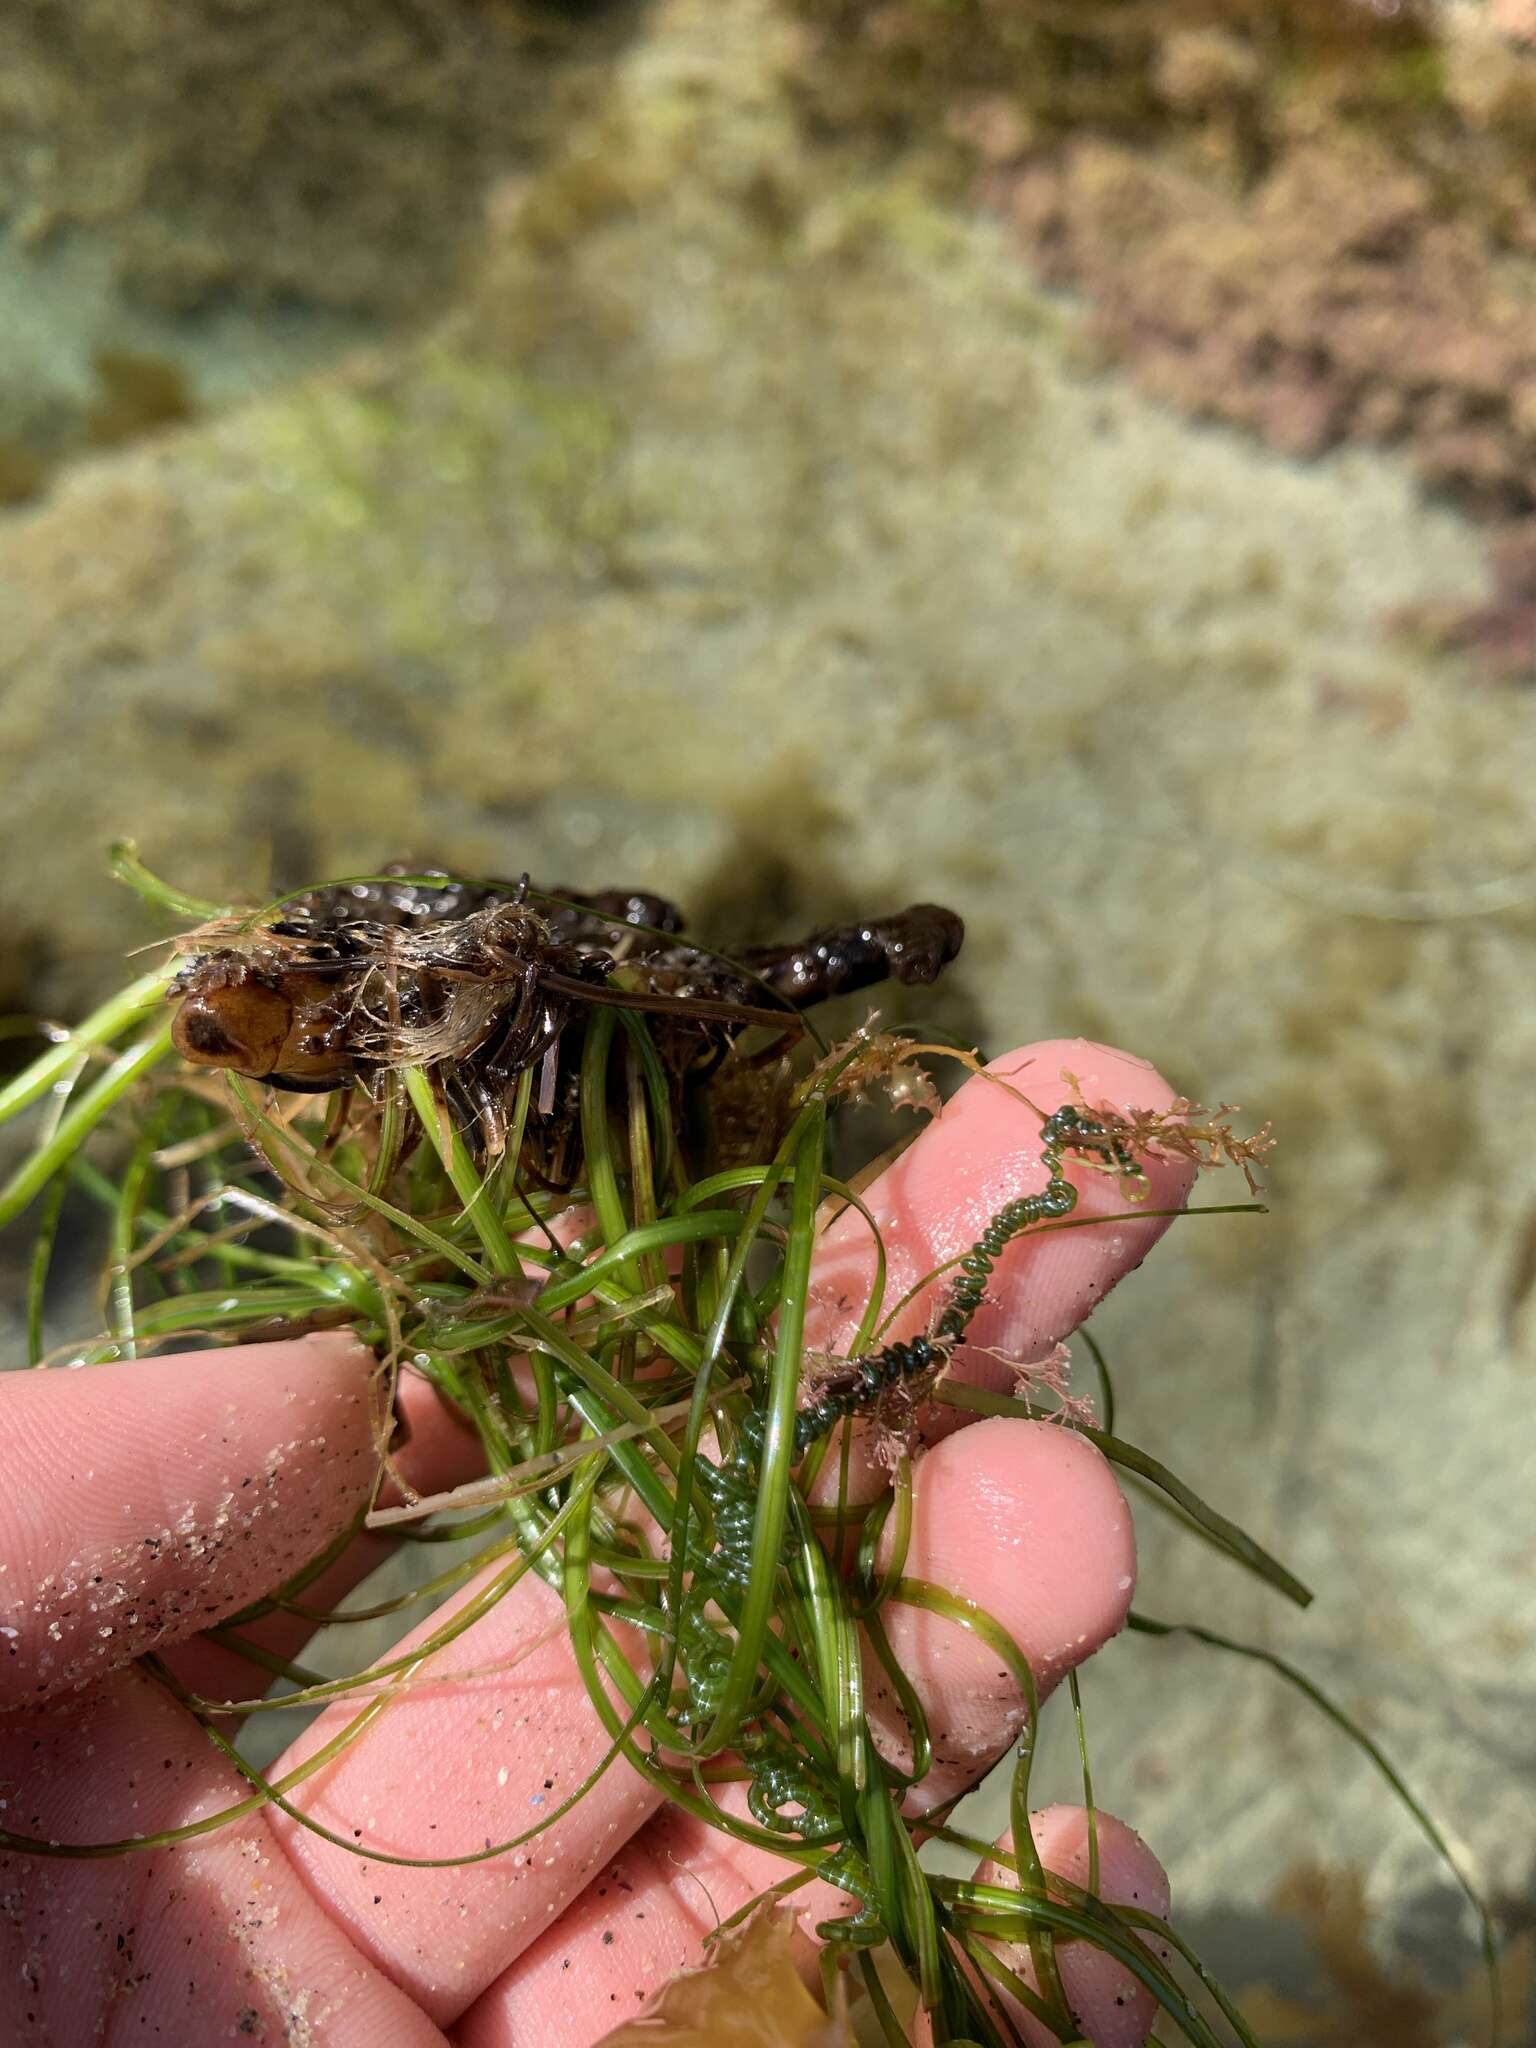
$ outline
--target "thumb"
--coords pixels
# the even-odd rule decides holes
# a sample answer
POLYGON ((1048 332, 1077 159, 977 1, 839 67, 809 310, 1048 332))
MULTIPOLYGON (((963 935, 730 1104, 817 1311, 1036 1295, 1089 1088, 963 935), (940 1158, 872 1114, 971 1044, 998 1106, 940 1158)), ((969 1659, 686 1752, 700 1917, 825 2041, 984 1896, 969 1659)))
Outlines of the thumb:
POLYGON ((377 1362, 355 1338, 329 1333, 300 1339, 86 1368, 0 1375, 0 1708, 39 1700, 97 1678, 108 1669, 216 1623, 275 1586, 342 1532, 366 1498, 377 1468, 371 1378, 377 1362))

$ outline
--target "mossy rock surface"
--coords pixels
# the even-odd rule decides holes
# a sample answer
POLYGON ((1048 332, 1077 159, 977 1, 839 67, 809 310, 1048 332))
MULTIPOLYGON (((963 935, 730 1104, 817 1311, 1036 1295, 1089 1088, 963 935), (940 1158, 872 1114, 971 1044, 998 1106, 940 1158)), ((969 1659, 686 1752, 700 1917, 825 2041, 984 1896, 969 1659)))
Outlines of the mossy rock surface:
POLYGON ((106 231, 123 286, 148 302, 193 310, 227 295, 393 313, 411 312, 450 278, 487 179, 536 157, 629 37, 640 11, 632 5, 574 8, 528 0, 263 0, 14 0, 0 20, 0 210, 34 240, 82 226, 106 231))

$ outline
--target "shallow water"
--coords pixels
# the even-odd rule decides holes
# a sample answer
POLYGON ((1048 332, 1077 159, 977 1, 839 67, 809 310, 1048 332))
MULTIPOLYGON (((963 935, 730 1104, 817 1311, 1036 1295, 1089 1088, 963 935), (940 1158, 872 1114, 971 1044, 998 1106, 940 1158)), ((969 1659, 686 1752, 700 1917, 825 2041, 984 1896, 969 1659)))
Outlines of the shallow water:
MULTIPOLYGON (((1142 1600, 1292 1654, 1360 1716, 1471 1854, 1530 1970, 1536 1825, 1532 1172, 1536 570, 1521 569, 1536 492, 1535 371, 1499 294, 1527 304, 1536 256, 1536 63, 1513 8, 1444 7, 1420 31, 1342 0, 1320 41, 1316 11, 1167 13, 1148 50, 1038 8, 968 7, 958 55, 931 9, 738 0, 566 10, 443 0, 235 42, 224 11, 141 9, 130 49, 105 8, 15 10, 0 31, 0 498, 0 973, 5 1002, 74 1011, 152 932, 104 877, 106 842, 124 832, 191 890, 249 896, 408 853, 487 871, 662 888, 728 938, 923 895, 957 905, 972 937, 937 1020, 990 1047, 1076 1031, 1143 1051, 1191 1094, 1276 1121, 1271 1216, 1188 1223, 1100 1317, 1130 1432, 1278 1549, 1320 1592, 1308 1618, 1285 1615, 1147 1521, 1142 1600), (1476 304, 1482 358, 1444 310, 1476 304)), ((1470 2041, 1471 1946, 1440 1871, 1360 1762, 1255 1670, 1128 1639, 1095 1664, 1086 1691, 1100 1799, 1138 1824, 1170 1863, 1182 1927, 1281 2041, 1470 2041), (1384 2021, 1316 1941, 1317 1868, 1392 1972, 1423 1970, 1424 2010, 1384 2021)), ((1064 1740, 1042 1794, 1072 1791, 1064 1740)))

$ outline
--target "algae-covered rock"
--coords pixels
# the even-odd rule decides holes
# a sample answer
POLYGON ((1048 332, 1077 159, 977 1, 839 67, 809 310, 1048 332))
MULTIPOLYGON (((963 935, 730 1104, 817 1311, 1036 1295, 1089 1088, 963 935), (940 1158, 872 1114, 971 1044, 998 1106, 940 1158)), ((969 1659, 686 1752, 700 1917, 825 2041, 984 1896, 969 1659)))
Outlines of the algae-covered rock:
MULTIPOLYGON (((926 896, 955 904, 971 928, 951 1020, 990 1046, 1073 1031, 1134 1045, 1207 1102, 1233 1096, 1280 1131, 1271 1218, 1190 1219, 1103 1325, 1140 1437, 1319 1585, 1320 1612, 1303 1622, 1217 1567, 1163 1587, 1160 1524, 1145 1527, 1146 1601, 1293 1649, 1367 1719, 1509 1888, 1527 1875, 1530 1733, 1509 1704, 1532 1679, 1536 1643, 1506 1598, 1530 1450, 1529 1154, 1535 732, 1524 699, 1471 686, 1461 663, 1382 636, 1379 621, 1427 592, 1481 598, 1480 540, 1385 457, 1355 449, 1305 471, 1229 432, 1196 428, 1081 361, 1073 315, 1029 285, 1002 223, 941 204, 900 166, 864 180, 808 136, 789 86, 804 49, 793 26, 755 0, 670 0, 546 163, 494 192, 458 305, 438 326, 238 411, 74 469, 50 501, 0 524, 5 995, 70 1008, 122 974, 122 951, 150 927, 103 879, 103 847, 123 832, 190 889, 247 894, 408 853, 567 882, 657 885, 727 932, 926 896)), ((1326 1728, 1302 1725, 1249 1670, 1129 1641, 1088 1689, 1098 1792, 1172 1858, 1185 1910, 1261 1897, 1297 1855, 1369 1865, 1394 1897, 1433 1874, 1391 1879, 1406 1826, 1326 1728)))
POLYGON ((196 307, 227 291, 261 299, 296 294, 321 304, 412 312, 450 274, 487 177, 530 156, 582 89, 581 73, 620 46, 634 19, 630 7, 575 11, 527 0, 333 0, 196 0, 11 0, 0 14, 0 210, 35 239, 83 225, 109 231, 118 272, 129 288, 165 304, 196 307))
MULTIPOLYGON (((1536 197, 1529 174, 1536 135, 1536 60, 1518 13, 1463 0, 1377 6, 1346 0, 1170 0, 1144 7, 1113 0, 979 0, 938 8, 919 0, 791 0, 808 33, 794 85, 810 125, 866 164, 900 144, 943 190, 976 189, 1012 221, 1036 276, 1082 295, 1086 345, 1128 367, 1145 391, 1195 417, 1238 423, 1288 454, 1309 458, 1346 444, 1405 451, 1429 490, 1495 522, 1525 517, 1536 503, 1536 369, 1529 311, 1536 288, 1536 197)), ((1449 642, 1489 652, 1493 673, 1525 682, 1536 676, 1536 631, 1522 603, 1462 609, 1437 592, 1434 613, 1449 642)))

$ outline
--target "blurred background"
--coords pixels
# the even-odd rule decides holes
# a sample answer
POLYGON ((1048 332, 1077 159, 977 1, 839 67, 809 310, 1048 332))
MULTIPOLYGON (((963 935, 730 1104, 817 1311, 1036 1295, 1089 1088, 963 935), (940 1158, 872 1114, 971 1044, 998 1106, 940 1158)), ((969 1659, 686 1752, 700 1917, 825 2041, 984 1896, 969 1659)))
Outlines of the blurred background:
MULTIPOLYGON (((1536 2041, 1536 1143, 1536 4, 1512 0, 628 0, 5 0, 0 34, 0 1006, 74 1016, 155 932, 105 868, 116 835, 193 893, 243 899, 401 856, 573 885, 641 884, 677 897, 709 936, 750 940, 927 896, 965 914, 967 954, 929 1010, 986 1049, 1079 1032, 1142 1052, 1191 1095, 1276 1124, 1269 1217, 1188 1222, 1095 1322, 1119 1381, 1123 1428, 1283 1555, 1320 1593, 1301 1617, 1148 1519, 1141 1605, 1294 1655, 1397 1760, 1495 1898, 1509 1947, 1510 2044, 1536 2041)), ((1182 1929, 1236 1989, 1265 2042, 1437 2048, 1482 2037, 1468 1918, 1411 1824, 1340 1737, 1265 1673, 1202 1648, 1126 1638, 1084 1685, 1098 1791, 1169 1863, 1182 1929)))

